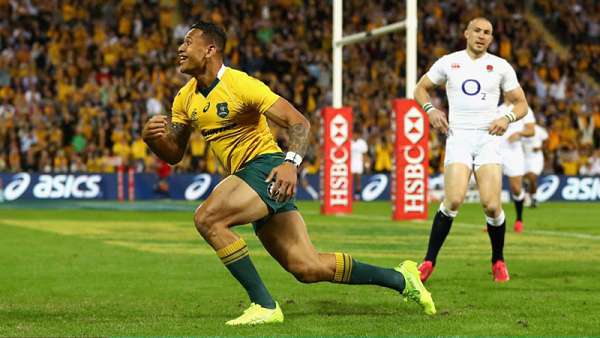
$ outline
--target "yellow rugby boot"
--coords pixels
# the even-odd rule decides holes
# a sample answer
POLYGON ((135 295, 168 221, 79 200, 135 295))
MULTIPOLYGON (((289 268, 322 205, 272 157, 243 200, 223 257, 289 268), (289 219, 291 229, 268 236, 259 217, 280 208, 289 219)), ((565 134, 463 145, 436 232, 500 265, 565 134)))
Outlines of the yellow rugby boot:
POLYGON ((276 302, 276 309, 269 309, 265 308, 258 304, 252 303, 249 308, 244 311, 242 315, 234 319, 227 321, 226 325, 236 326, 237 325, 255 325, 273 323, 280 323, 284 321, 284 316, 278 303, 276 302))
POLYGON ((421 306, 426 314, 431 315, 436 314, 436 309, 431 295, 423 285, 420 279, 420 274, 417 268, 417 263, 413 261, 407 260, 394 269, 401 273, 405 279, 405 288, 402 294, 406 300, 412 300, 421 306))

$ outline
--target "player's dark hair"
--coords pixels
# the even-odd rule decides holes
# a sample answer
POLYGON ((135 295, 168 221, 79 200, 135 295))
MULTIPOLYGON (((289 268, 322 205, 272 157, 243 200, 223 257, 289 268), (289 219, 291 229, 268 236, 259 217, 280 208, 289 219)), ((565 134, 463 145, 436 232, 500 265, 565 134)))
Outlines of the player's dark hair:
POLYGON ((205 38, 212 43, 214 43, 220 53, 224 51, 226 40, 226 35, 224 30, 219 26, 211 22, 199 21, 191 26, 190 29, 198 29, 202 31, 205 38))

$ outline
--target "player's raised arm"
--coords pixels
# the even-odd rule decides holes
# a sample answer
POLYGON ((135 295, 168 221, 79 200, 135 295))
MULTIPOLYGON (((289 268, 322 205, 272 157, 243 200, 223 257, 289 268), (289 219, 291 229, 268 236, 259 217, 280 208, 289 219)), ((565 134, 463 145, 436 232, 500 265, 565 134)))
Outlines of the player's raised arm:
POLYGON ((287 200, 294 196, 296 192, 297 169, 306 153, 310 128, 310 124, 308 120, 286 100, 280 97, 265 113, 266 116, 277 124, 287 129, 288 133, 289 141, 288 151, 286 155, 286 161, 281 165, 273 169, 267 179, 267 181, 275 180, 273 190, 278 191, 277 195, 277 199, 281 201, 287 200))
POLYGON ((414 92, 414 96, 416 100, 423 108, 428 115, 431 125, 436 129, 440 131, 446 135, 448 131, 448 122, 446 118, 446 114, 442 111, 434 107, 431 100, 428 90, 432 89, 435 85, 429 78, 425 73, 421 78, 417 84, 414 92))
POLYGON ((164 115, 158 115, 150 118, 143 128, 142 137, 145 142, 152 151, 161 159, 172 165, 176 164, 183 158, 191 132, 191 126, 181 123, 173 123, 169 117, 164 115))

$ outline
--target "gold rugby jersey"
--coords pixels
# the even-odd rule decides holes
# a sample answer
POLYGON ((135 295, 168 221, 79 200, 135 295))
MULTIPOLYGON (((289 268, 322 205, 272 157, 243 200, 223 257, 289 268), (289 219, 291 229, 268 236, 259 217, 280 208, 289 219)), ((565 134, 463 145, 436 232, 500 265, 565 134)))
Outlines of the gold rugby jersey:
POLYGON ((190 125, 201 133, 227 172, 234 173, 245 163, 257 156, 263 154, 282 152, 268 126, 264 114, 275 102, 280 97, 271 91, 269 87, 259 80, 254 78, 243 72, 222 65, 216 78, 208 88, 198 88, 196 79, 192 78, 180 89, 173 102, 172 109, 172 122, 190 125))

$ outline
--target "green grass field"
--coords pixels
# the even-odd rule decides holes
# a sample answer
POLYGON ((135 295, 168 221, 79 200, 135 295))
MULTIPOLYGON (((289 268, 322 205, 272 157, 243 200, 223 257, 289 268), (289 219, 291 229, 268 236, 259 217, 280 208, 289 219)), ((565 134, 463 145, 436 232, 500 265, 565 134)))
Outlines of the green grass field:
MULTIPOLYGON (((196 232, 191 221, 194 204, 171 202, 138 203, 134 204, 61 202, 49 204, 0 204, 0 336, 344 336, 446 335, 505 336, 600 336, 600 204, 547 203, 525 211, 525 234, 507 233, 505 253, 512 280, 499 286, 491 281, 489 240, 485 232, 483 215, 478 205, 464 205, 438 260, 437 269, 427 285, 434 297, 438 310, 437 316, 427 317, 414 303, 404 303, 396 292, 372 286, 351 286, 326 283, 306 285, 298 282, 267 255, 248 225, 236 229, 247 240, 254 262, 274 297, 279 301, 286 316, 285 324, 245 328, 229 328, 223 322, 240 314, 247 305, 247 296, 196 232)), ((386 203, 358 203, 352 216, 325 217, 319 215, 317 203, 300 203, 314 243, 322 251, 344 251, 363 261, 391 267, 406 259, 421 261, 426 248, 430 222, 389 222, 390 206, 386 203)), ((509 220, 514 218, 513 206, 506 205, 509 220)))

